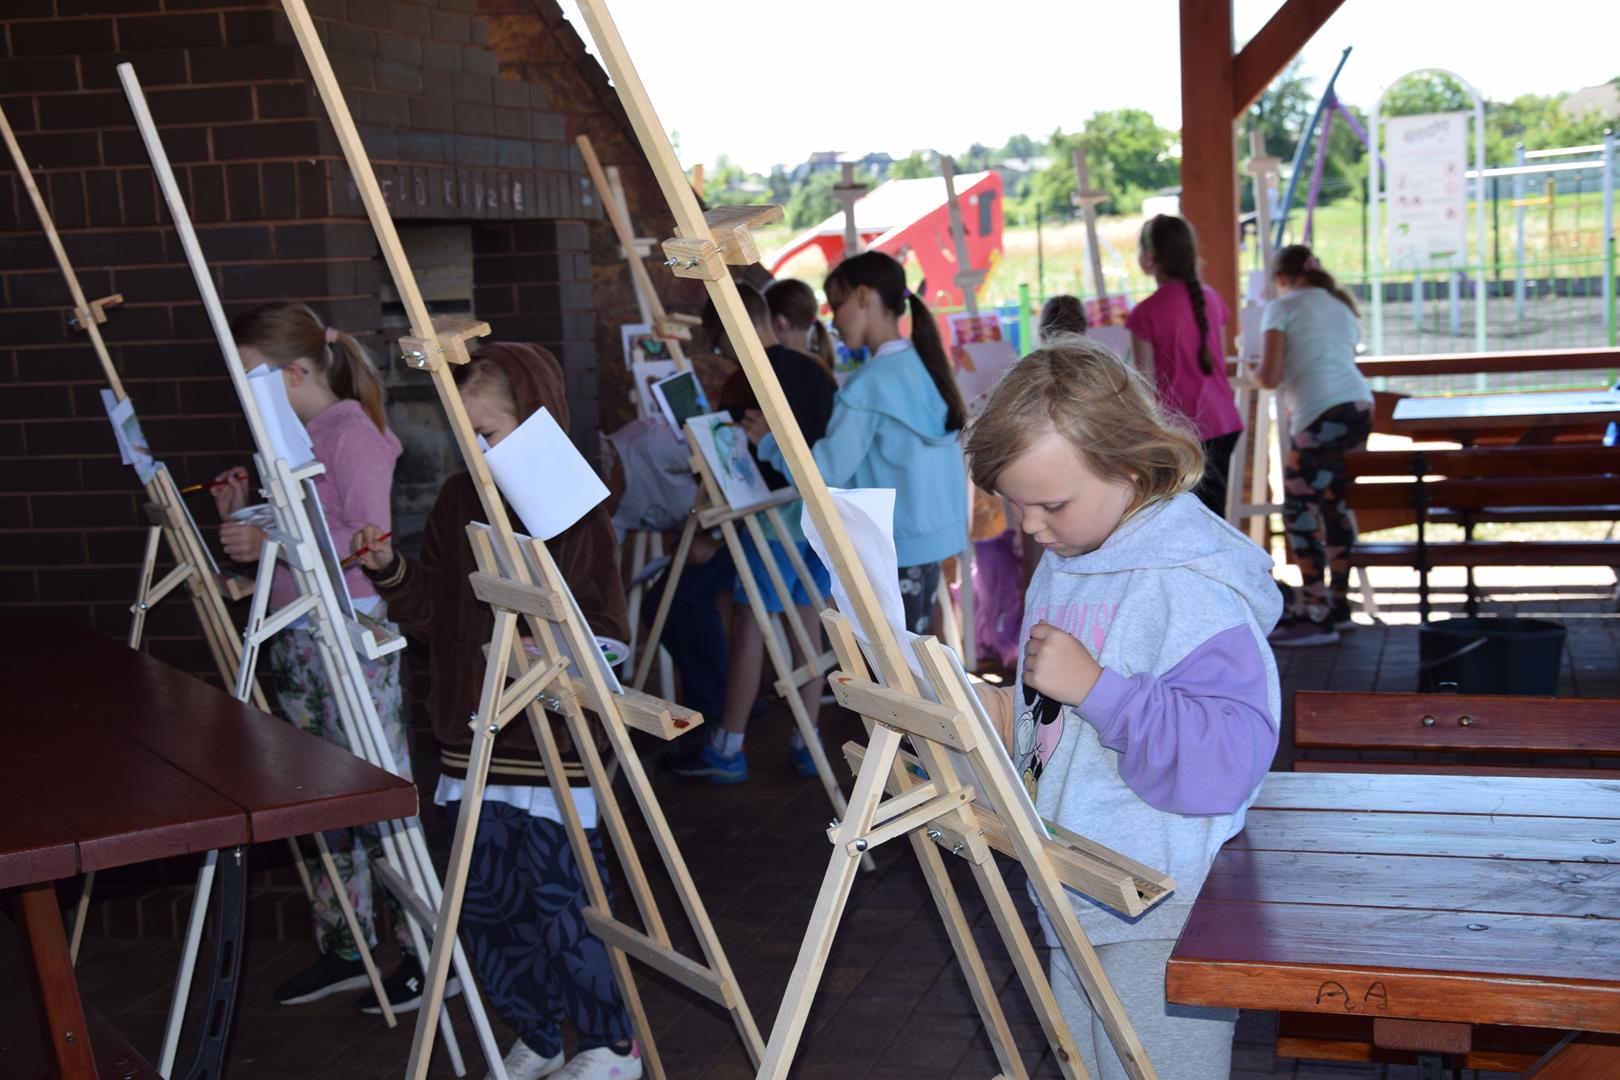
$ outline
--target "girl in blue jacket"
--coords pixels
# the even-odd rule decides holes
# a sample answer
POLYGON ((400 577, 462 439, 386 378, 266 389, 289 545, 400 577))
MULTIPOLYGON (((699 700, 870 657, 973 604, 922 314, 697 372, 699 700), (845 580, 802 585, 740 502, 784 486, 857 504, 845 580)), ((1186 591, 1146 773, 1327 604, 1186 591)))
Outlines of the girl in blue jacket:
MULTIPOLYGON (((907 288, 902 265, 882 252, 867 252, 844 260, 828 276, 825 289, 835 328, 848 349, 868 349, 869 360, 851 375, 837 395, 825 436, 812 447, 813 457, 829 487, 895 489, 894 523, 901 592, 907 625, 915 633, 929 633, 934 596, 939 586, 941 561, 964 550, 967 524, 967 489, 960 437, 967 413, 934 319, 922 300, 907 288), (909 313, 912 339, 902 337, 899 321, 909 313)), ((787 464, 761 416, 751 412, 744 425, 758 442, 759 458, 787 474, 787 464)))

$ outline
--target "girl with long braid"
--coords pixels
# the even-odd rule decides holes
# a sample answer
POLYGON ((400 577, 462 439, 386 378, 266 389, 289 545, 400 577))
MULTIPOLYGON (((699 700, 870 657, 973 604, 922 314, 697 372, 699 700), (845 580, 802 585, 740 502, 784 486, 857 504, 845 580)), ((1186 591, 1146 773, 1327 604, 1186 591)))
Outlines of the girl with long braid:
POLYGON ((1188 222, 1177 216, 1158 215, 1146 222, 1139 237, 1139 265, 1158 282, 1158 289, 1132 311, 1127 321, 1135 364, 1155 384, 1162 409, 1184 417, 1193 426, 1204 450, 1205 472, 1195 494, 1216 514, 1224 517, 1229 459, 1243 428, 1226 373, 1222 330, 1230 315, 1219 295, 1199 280, 1196 240, 1188 222))

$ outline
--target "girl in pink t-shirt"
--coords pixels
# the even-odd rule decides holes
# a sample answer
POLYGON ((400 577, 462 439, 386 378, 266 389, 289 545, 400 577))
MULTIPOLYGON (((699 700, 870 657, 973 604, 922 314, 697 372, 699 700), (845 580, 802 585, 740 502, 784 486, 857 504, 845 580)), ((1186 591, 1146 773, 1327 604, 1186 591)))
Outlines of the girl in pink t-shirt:
POLYGON ((1162 409, 1184 417, 1193 424, 1205 452, 1205 474, 1195 494, 1216 514, 1224 517, 1229 459, 1243 428, 1226 373, 1222 329, 1230 314, 1217 292, 1199 282, 1196 243, 1192 228, 1180 217, 1159 214, 1146 222, 1140 235, 1139 263, 1144 273, 1153 275, 1159 288, 1135 307, 1128 319, 1134 362, 1155 384, 1162 409))

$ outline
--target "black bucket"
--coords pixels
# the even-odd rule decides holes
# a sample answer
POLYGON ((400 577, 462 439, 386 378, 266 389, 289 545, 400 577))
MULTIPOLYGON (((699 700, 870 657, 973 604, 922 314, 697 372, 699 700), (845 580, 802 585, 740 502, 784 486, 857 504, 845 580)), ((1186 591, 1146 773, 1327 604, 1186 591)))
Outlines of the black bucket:
POLYGON ((1551 696, 1556 692, 1567 631, 1564 625, 1548 621, 1518 618, 1451 618, 1419 626, 1420 665, 1419 684, 1420 691, 1551 696))

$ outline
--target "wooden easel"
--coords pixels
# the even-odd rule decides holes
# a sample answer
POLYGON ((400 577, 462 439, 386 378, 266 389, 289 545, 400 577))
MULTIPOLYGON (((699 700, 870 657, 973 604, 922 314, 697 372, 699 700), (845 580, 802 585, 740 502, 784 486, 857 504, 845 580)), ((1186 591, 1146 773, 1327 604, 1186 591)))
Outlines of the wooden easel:
MULTIPOLYGON (((187 210, 133 68, 125 62, 117 70, 238 397, 256 448, 255 461, 274 519, 263 548, 236 681, 236 695, 245 701, 262 643, 301 618, 309 620, 328 686, 333 690, 350 752, 397 775, 400 769, 380 725, 361 667, 360 652, 375 660, 404 646, 403 638, 389 634, 378 624, 346 619, 337 597, 342 580, 334 580, 321 554, 312 515, 316 513, 313 480, 325 467, 313 459, 296 467, 277 453, 257 404, 187 210), (291 569, 298 598, 274 613, 268 612, 270 585, 278 555, 291 569)), ((378 823, 385 859, 375 865, 379 878, 400 899, 417 956, 429 955, 422 923, 430 921, 441 892, 417 818, 378 823)), ((160 1071, 169 1074, 178 1040, 218 852, 210 852, 199 878, 167 1027, 160 1071)), ((387 1023, 393 1027, 394 1018, 368 945, 357 923, 323 836, 314 837, 387 1023)), ((468 964, 458 945, 454 950, 466 1003, 485 1055, 498 1077, 502 1060, 468 964)), ((447 1051, 457 1076, 465 1071, 447 1013, 436 999, 422 1018, 436 1017, 445 1033, 447 1051)))
POLYGON ((567 598, 568 588, 542 540, 519 541, 477 442, 449 366, 470 361, 468 341, 490 332, 486 323, 432 323, 354 123, 303 0, 282 1, 330 118, 413 330, 400 344, 410 365, 431 375, 490 525, 469 532, 479 570, 471 579, 475 594, 493 607, 495 623, 478 710, 473 719, 469 765, 423 997, 407 1075, 418 1080, 426 1075, 433 1039, 432 1015, 442 999, 496 734, 521 713, 526 713, 554 791, 567 792, 568 784, 547 709, 563 715, 645 928, 637 930, 614 917, 586 834, 571 798, 558 798, 558 808, 590 900, 586 922, 605 946, 647 1067, 656 1078, 664 1073, 629 965, 630 956, 727 1008, 752 1060, 758 1060, 763 1042, 630 738, 631 726, 667 739, 702 720, 695 713, 633 691, 613 692, 596 662, 597 644, 567 598), (674 949, 595 742, 586 711, 596 714, 705 956, 697 963, 674 949), (532 665, 517 636, 520 618, 540 654, 532 665))
MULTIPOLYGON (((686 315, 668 313, 652 284, 644 260, 651 256, 653 240, 635 237, 627 203, 616 166, 603 168, 587 135, 581 134, 574 140, 603 204, 604 212, 614 232, 627 265, 642 322, 650 326, 654 335, 665 343, 679 372, 692 370, 682 344, 691 340, 691 328, 698 320, 686 315)), ((640 616, 648 582, 637 582, 627 596, 631 630, 630 653, 639 666, 659 658, 662 693, 668 698, 674 692, 671 661, 659 652, 657 636, 649 638, 647 647, 642 649, 640 616)), ((664 555, 663 536, 656 531, 637 529, 631 531, 631 579, 639 579, 646 565, 664 555)), ((639 413, 645 416, 657 411, 656 403, 648 400, 643 386, 634 387, 634 399, 639 413)), ((669 595, 678 571, 676 562, 671 562, 664 594, 669 595)), ((644 686, 644 678, 634 683, 638 689, 644 686)))
MULTIPOLYGON (((835 615, 826 619, 843 670, 832 678, 835 695, 872 725, 845 819, 828 830, 834 850, 759 1073, 760 1077, 786 1076, 862 855, 878 843, 906 835, 923 867, 1006 1077, 1026 1075, 943 862, 938 845, 969 859, 1067 1076, 1085 1072, 989 848, 988 833, 975 809, 989 809, 1022 862, 1121 1060, 1135 1078, 1156 1075, 1078 922, 1054 865, 1061 843, 1043 836, 1015 808, 1015 780, 986 767, 983 792, 961 786, 946 751, 955 747, 987 767, 992 761, 966 718, 968 701, 932 639, 920 639, 920 655, 942 705, 925 699, 882 609, 754 331, 726 266, 757 259, 757 246, 747 234, 749 217, 766 218, 765 208, 729 208, 730 213, 701 213, 624 46, 601 0, 581 0, 581 13, 676 219, 678 235, 662 244, 676 274, 704 281, 825 545, 832 570, 847 587, 855 624, 835 615), (899 743, 909 734, 930 779, 919 784, 898 767, 899 743), (878 669, 875 682, 853 638, 857 625, 878 669)), ((1087 850, 1069 850, 1097 879, 1090 895, 1148 905, 1160 898, 1138 884, 1141 870, 1082 840, 1087 850)))
MULTIPOLYGON (((944 630, 947 640, 958 646, 957 650, 969 672, 977 668, 977 644, 975 623, 972 568, 975 551, 973 536, 973 505, 975 490, 971 482, 967 486, 968 493, 966 545, 958 559, 958 591, 960 607, 960 625, 953 625, 955 615, 948 585, 941 579, 940 606, 946 620, 944 630)), ((956 169, 954 159, 948 155, 941 158, 941 169, 947 195, 948 216, 957 266, 954 282, 961 289, 965 308, 975 318, 979 313, 978 292, 987 275, 985 270, 971 268, 962 214, 955 188, 956 169)))
POLYGON ((1077 180, 1076 194, 1072 198, 1072 204, 1081 207, 1086 235, 1094 288, 1099 307, 1099 323, 1106 326, 1110 321, 1110 302, 1104 273, 1096 220, 1096 207, 1110 197, 1106 192, 1092 189, 1090 184, 1088 162, 1084 149, 1077 147, 1073 150, 1072 158, 1077 180))
MULTIPOLYGON (((235 686, 241 659, 241 641, 224 602, 226 593, 235 601, 251 593, 251 583, 236 575, 219 574, 168 470, 160 464, 151 479, 144 484, 149 525, 127 639, 130 648, 141 648, 147 612, 184 584, 222 684, 235 686), (167 548, 174 568, 154 583, 160 542, 167 548)), ((121 402, 128 398, 99 328, 107 319, 107 309, 123 302, 119 293, 88 302, 4 111, 0 109, 0 131, 57 262, 74 304, 68 324, 87 335, 115 399, 121 402)), ((76 962, 96 878, 93 870, 86 873, 76 906, 70 938, 70 957, 76 962)), ((313 887, 301 858, 293 860, 307 895, 313 898, 313 887)), ((250 695, 255 706, 268 711, 257 681, 250 682, 250 695)))
MULTIPOLYGON (((818 777, 838 818, 846 815, 847 804, 815 727, 800 697, 801 687, 828 674, 837 657, 815 647, 810 633, 792 600, 791 590, 767 543, 766 525, 784 546, 795 576, 818 611, 826 608, 826 601, 787 530, 780 507, 798 500, 798 493, 790 488, 777 492, 770 501, 749 507, 730 508, 710 465, 694 447, 692 463, 701 485, 700 505, 683 533, 683 543, 689 543, 689 532, 697 526, 720 529, 764 643, 766 654, 777 677, 773 688, 786 701, 795 724, 808 749, 818 777), (738 525, 745 528, 783 609, 780 616, 770 614, 758 582, 751 570, 738 525), (803 662, 795 668, 788 640, 796 646, 803 662)), ((669 607, 661 603, 654 631, 660 631, 669 607)), ((863 869, 876 869, 870 856, 863 856, 863 869)))

